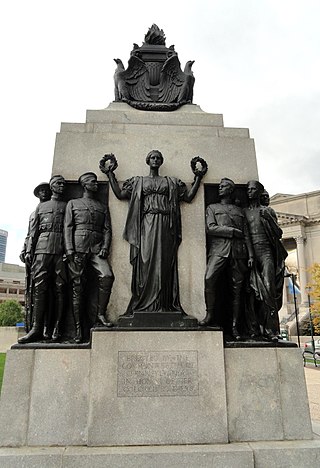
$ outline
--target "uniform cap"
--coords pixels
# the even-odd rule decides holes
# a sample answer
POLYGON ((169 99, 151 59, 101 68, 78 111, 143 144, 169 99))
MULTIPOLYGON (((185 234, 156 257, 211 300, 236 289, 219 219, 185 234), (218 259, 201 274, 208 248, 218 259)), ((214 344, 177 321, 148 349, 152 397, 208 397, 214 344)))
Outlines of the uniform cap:
POLYGON ((83 185, 89 180, 93 177, 97 180, 97 175, 95 173, 91 172, 86 172, 79 177, 78 182, 82 185, 83 185))
POLYGON ((54 177, 53 175, 49 181, 50 189, 52 185, 52 184, 58 180, 61 180, 65 182, 65 180, 63 176, 59 175, 54 175, 54 177))
POLYGON ((224 181, 226 182, 234 188, 235 188, 235 184, 234 181, 226 177, 225 177, 221 179, 221 182, 224 181))
POLYGON ((50 186, 48 182, 43 182, 41 183, 37 186, 35 188, 33 192, 36 197, 38 197, 39 192, 42 188, 46 188, 50 190, 50 186))

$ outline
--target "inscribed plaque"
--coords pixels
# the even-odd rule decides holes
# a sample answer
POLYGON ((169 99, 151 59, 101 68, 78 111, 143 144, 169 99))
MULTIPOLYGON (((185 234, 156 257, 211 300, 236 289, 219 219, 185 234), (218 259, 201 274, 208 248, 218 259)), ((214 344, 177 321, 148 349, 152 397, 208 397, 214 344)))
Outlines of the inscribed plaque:
POLYGON ((118 397, 145 397, 184 396, 199 396, 198 367, 198 351, 162 351, 156 352, 152 351, 144 352, 118 351, 118 397))

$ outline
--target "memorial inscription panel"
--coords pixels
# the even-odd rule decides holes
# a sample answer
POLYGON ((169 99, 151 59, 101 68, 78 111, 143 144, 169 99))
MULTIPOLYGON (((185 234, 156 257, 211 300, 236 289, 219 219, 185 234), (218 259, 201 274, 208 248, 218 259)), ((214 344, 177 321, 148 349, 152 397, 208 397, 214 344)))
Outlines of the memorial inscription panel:
POLYGON ((180 351, 154 351, 142 352, 118 351, 118 397, 134 397, 197 396, 199 395, 198 362, 198 352, 190 350, 184 350, 180 351))

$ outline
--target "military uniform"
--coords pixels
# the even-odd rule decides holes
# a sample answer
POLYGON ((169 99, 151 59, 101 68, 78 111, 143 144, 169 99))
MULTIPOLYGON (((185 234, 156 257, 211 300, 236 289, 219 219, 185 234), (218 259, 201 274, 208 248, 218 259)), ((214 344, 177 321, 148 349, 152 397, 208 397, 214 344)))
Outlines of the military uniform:
POLYGON ((98 255, 103 248, 108 255, 110 246, 112 233, 110 216, 107 207, 97 200, 93 198, 82 197, 77 199, 70 200, 67 205, 64 226, 64 233, 66 252, 69 259, 69 271, 72 283, 72 292, 73 308, 77 330, 77 335, 80 341, 80 317, 81 299, 83 291, 83 284, 88 268, 92 269, 97 278, 98 282, 97 317, 103 321, 109 300, 114 279, 113 273, 107 259, 98 255))
POLYGON ((52 338, 57 339, 59 335, 59 329, 64 307, 64 288, 66 281, 66 276, 63 258, 64 249, 63 244, 63 224, 66 202, 53 198, 50 200, 39 204, 35 211, 34 218, 31 223, 29 237, 26 250, 26 255, 31 255, 33 259, 31 270, 31 274, 34 287, 33 325, 30 338, 27 335, 18 341, 22 343, 27 342, 32 338, 36 340, 41 338, 43 334, 43 324, 46 312, 48 308, 48 296, 49 292, 53 287, 55 300, 55 320, 52 338))
POLYGON ((210 240, 210 247, 205 277, 205 295, 207 311, 207 316, 205 320, 208 324, 213 316, 216 297, 217 282, 222 272, 226 269, 231 283, 232 292, 233 326, 236 330, 240 309, 240 295, 247 268, 248 252, 251 258, 253 256, 251 243, 249 237, 247 222, 242 209, 232 204, 226 204, 218 203, 209 205, 206 210, 206 230, 210 240), (235 235, 235 229, 242 232, 244 236, 240 237, 235 235))
MULTIPOLYGON (((31 261, 25 265, 26 274, 26 278, 25 285, 26 283, 25 294, 25 328, 27 333, 31 330, 33 322, 32 311, 33 297, 33 288, 31 274, 31 261)), ((51 196, 51 192, 49 183, 43 182, 36 186, 33 193, 36 197, 40 199, 40 203, 42 203, 49 200, 51 196)), ((35 218, 35 211, 33 211, 29 218, 28 230, 27 235, 24 242, 23 248, 20 254, 20 260, 25 264, 25 258, 30 236, 30 230, 35 218)), ((49 313, 46 313, 44 320, 44 328, 47 329, 49 317, 49 313)))

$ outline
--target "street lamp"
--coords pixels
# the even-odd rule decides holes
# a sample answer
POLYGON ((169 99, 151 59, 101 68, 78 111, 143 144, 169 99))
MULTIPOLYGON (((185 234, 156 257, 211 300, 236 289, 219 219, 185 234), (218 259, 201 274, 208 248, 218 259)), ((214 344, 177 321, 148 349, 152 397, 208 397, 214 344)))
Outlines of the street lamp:
POLYGON ((315 345, 314 338, 313 319, 311 309, 311 302, 310 293, 311 289, 310 287, 306 287, 306 289, 308 297, 308 305, 309 313, 310 329, 312 346, 313 356, 315 367, 317 367, 317 364, 315 354, 315 345))
POLYGON ((297 329, 297 333, 298 345, 300 349, 300 337, 299 322, 298 315, 297 302, 295 286, 295 276, 292 272, 291 276, 293 287, 294 306, 295 311, 296 325, 297 329))
POLYGON ((295 286, 295 275, 296 274, 287 272, 284 276, 286 277, 290 277, 292 282, 293 288, 294 307, 296 322, 297 333, 298 345, 300 349, 300 335, 299 322, 298 315, 297 302, 295 286))

